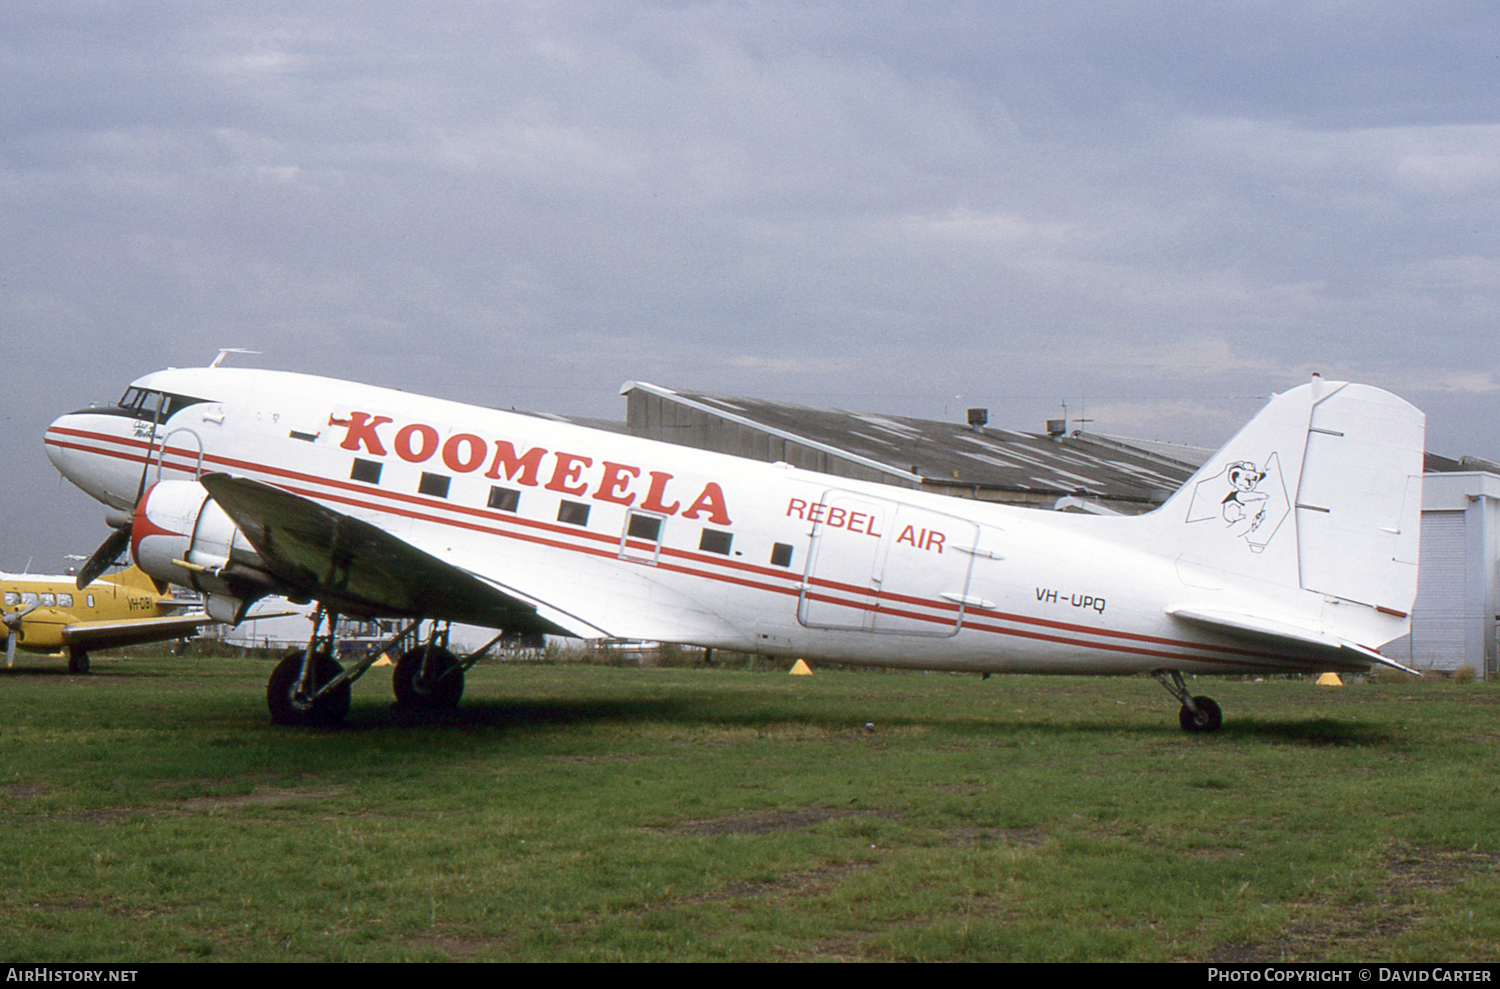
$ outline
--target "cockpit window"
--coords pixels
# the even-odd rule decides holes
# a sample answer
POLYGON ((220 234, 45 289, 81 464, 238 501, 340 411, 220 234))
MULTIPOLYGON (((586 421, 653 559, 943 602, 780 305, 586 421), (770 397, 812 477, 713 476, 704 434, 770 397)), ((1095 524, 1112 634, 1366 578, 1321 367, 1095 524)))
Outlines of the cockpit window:
POLYGON ((159 417, 161 421, 167 420, 176 412, 191 405, 203 403, 208 400, 176 394, 138 388, 133 386, 126 390, 119 403, 119 408, 133 414, 138 418, 147 419, 158 419, 158 407, 165 396, 165 404, 161 405, 159 417))

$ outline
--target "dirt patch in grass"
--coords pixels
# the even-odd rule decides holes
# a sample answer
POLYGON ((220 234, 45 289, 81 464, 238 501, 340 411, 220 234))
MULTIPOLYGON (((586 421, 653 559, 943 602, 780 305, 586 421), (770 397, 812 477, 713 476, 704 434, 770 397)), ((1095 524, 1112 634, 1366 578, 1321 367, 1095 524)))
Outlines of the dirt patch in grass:
POLYGON ((27 799, 39 796, 46 792, 44 787, 39 784, 12 784, 10 785, 0 786, 0 797, 11 799, 27 799))
POLYGON ((962 826, 946 829, 944 833, 948 844, 980 844, 999 843, 1013 846, 1033 848, 1039 847, 1047 842, 1048 836, 1039 828, 1018 828, 962 826))
POLYGON ((101 909, 105 908, 105 902, 99 898, 78 895, 73 897, 45 899, 30 903, 29 909, 51 912, 58 911, 71 911, 101 909))
POLYGON ((933 789, 946 793, 957 795, 972 795, 984 791, 986 787, 982 784, 932 784, 933 789))
POLYGON ((435 950, 451 960, 467 960, 477 955, 500 956, 509 946, 509 942, 499 938, 469 938, 445 935, 434 935, 408 939, 404 942, 409 948, 420 950, 435 950))
POLYGON ((1245 850, 1238 848, 1198 848, 1196 849, 1181 849, 1180 854, 1196 860, 1207 861, 1220 861, 1237 858, 1242 858, 1245 854, 1245 850))
POLYGON ((838 865, 829 865, 813 870, 786 874, 767 880, 754 880, 729 883, 724 887, 689 898, 685 902, 717 902, 765 896, 804 896, 821 894, 829 891, 835 883, 852 874, 873 867, 871 862, 854 862, 838 865))
POLYGON ((228 809, 251 806, 270 805, 311 800, 327 799, 336 796, 339 791, 331 790, 270 790, 232 796, 193 798, 182 801, 179 810, 183 812, 190 813, 228 809))
POLYGON ((1382 895, 1399 895, 1409 891, 1423 889, 1438 892, 1444 892, 1457 886, 1471 875, 1495 870, 1500 864, 1500 854, 1471 851, 1448 852, 1429 849, 1417 850, 1404 850, 1393 855, 1388 861, 1390 876, 1381 886, 1382 895))
POLYGON ((617 762, 628 762, 646 760, 658 758, 654 755, 643 753, 601 753, 595 754, 557 755, 550 757, 551 761, 575 764, 587 764, 617 762))
MULTIPOLYGON (((1445 851, 1433 849, 1400 849, 1387 856, 1384 864, 1389 876, 1377 889, 1375 902, 1338 916, 1325 916, 1288 925, 1285 936, 1263 943, 1231 942, 1219 946, 1208 956, 1208 962, 1248 962, 1311 961, 1326 957, 1332 949, 1367 946, 1373 951, 1385 941, 1424 921, 1421 905, 1413 902, 1410 894, 1418 889, 1440 894, 1452 890, 1473 875, 1488 873, 1500 867, 1500 854, 1468 851, 1445 851)), ((1322 913, 1330 909, 1327 904, 1311 903, 1306 908, 1322 913)))
POLYGON ((795 961, 835 961, 846 962, 869 961, 871 957, 866 942, 869 936, 863 938, 851 937, 834 938, 818 942, 803 950, 786 955, 784 960, 795 961))
POLYGON ((171 807, 128 807, 102 808, 55 815, 47 815, 47 820, 62 820, 93 824, 108 824, 123 818, 133 816, 157 816, 180 815, 219 811, 254 806, 264 806, 330 798, 339 794, 337 790, 272 789, 243 794, 215 797, 188 798, 171 807))
POLYGON ((227 777, 186 777, 175 779, 166 779, 154 781, 149 784, 150 788, 159 790, 180 789, 193 786, 205 787, 225 786, 235 781, 231 778, 227 777))
POLYGON ((769 811, 723 818, 684 821, 670 827, 648 829, 656 832, 678 836, 708 836, 738 834, 766 834, 803 829, 828 820, 847 817, 875 815, 885 817, 897 816, 888 812, 808 806, 786 811, 769 811))

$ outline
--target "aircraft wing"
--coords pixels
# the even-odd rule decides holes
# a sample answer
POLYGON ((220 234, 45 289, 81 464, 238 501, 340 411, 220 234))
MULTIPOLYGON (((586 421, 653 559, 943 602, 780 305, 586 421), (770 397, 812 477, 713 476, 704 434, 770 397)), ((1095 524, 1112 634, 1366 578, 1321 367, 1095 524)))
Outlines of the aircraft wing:
POLYGON ((331 510, 301 496, 249 479, 214 472, 199 480, 258 552, 267 568, 291 596, 304 595, 351 614, 425 616, 525 633, 600 635, 602 631, 509 588, 504 589, 426 552, 368 522, 331 510))
POLYGON ((102 649, 170 640, 192 635, 205 625, 215 624, 217 620, 201 613, 196 614, 110 621, 90 621, 74 622, 63 627, 60 634, 64 645, 89 650, 102 649))
POLYGON ((1419 672, 1394 661, 1372 649, 1322 631, 1305 628, 1262 616, 1187 605, 1171 605, 1164 611, 1174 618, 1241 638, 1292 648, 1302 654, 1323 655, 1341 662, 1349 662, 1351 652, 1369 663, 1383 665, 1421 676, 1419 672))

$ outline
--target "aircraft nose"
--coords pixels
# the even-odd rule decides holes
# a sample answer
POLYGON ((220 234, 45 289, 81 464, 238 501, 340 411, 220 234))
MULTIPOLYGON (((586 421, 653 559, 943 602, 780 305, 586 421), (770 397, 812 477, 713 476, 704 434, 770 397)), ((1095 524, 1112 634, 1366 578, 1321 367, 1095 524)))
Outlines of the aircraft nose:
POLYGON ((44 435, 45 448, 50 461, 64 477, 96 499, 115 507, 128 507, 136 486, 132 478, 141 472, 137 462, 132 468, 131 438, 121 433, 120 418, 93 410, 80 410, 60 416, 49 425, 44 435))
POLYGON ((69 469, 73 445, 70 441, 78 431, 80 417, 75 413, 69 413, 56 418, 47 428, 44 435, 45 448, 50 461, 65 476, 71 477, 69 469))

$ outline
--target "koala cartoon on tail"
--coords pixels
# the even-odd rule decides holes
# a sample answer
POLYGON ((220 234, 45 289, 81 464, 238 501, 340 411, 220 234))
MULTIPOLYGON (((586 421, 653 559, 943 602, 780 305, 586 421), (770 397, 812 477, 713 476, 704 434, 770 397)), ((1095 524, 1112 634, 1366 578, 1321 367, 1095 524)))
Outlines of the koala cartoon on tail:
POLYGON ((1258 529, 1265 519, 1267 494, 1255 489, 1266 476, 1266 471, 1257 469, 1250 461, 1238 461, 1227 466, 1226 473, 1232 490, 1222 500, 1221 515, 1236 536, 1247 536, 1258 529))

